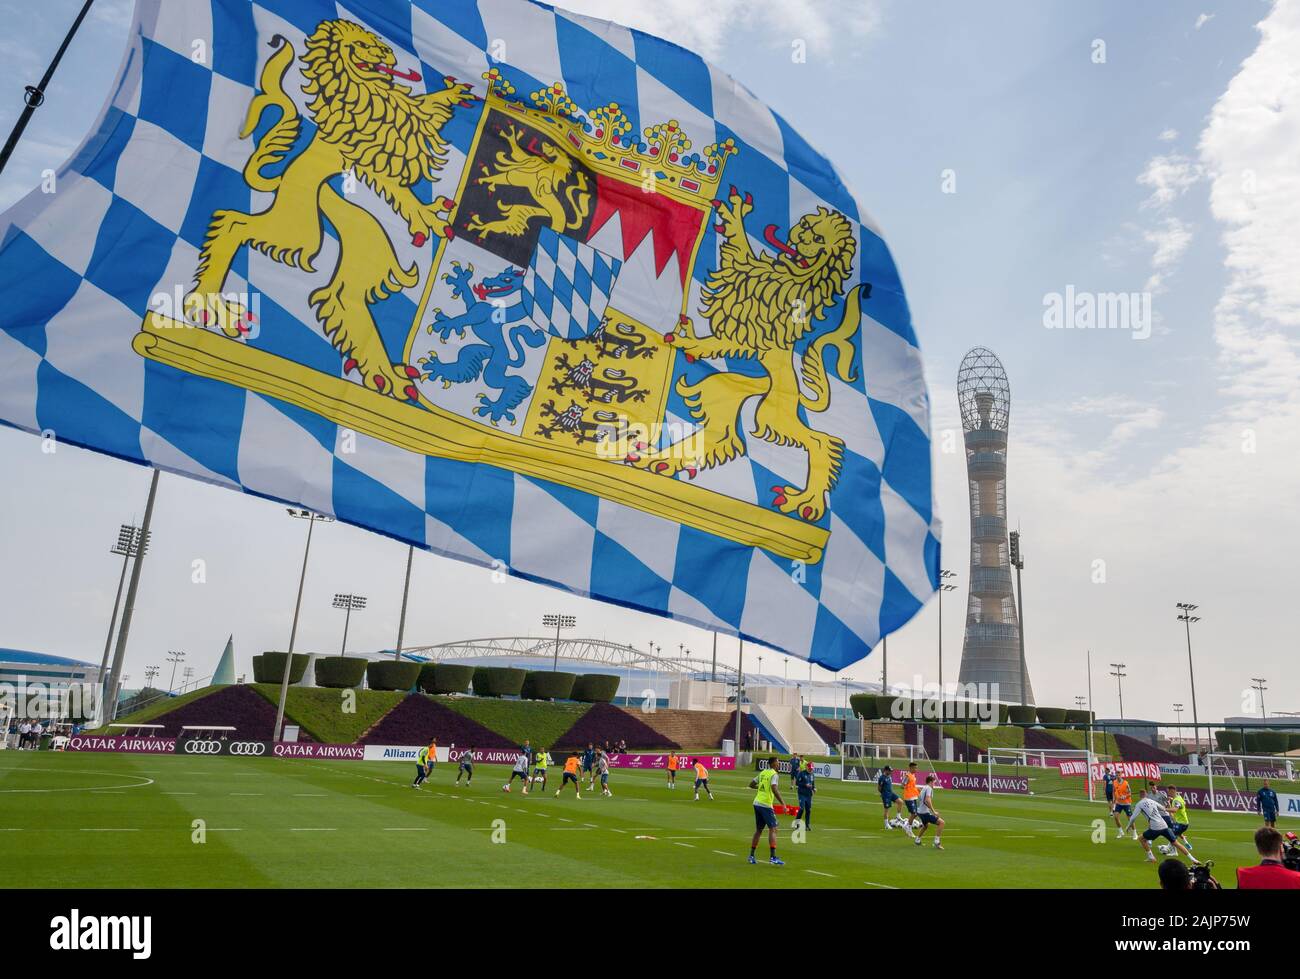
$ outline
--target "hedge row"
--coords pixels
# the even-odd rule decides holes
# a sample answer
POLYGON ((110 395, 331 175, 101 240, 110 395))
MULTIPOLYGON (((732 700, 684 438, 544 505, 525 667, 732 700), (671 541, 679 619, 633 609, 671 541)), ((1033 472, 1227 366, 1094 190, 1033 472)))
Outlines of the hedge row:
POLYGON ((582 703, 611 703, 617 694, 620 679, 617 675, 595 674, 584 674, 578 676, 572 691, 572 699, 582 703))
POLYGON ((1220 730, 1215 732, 1215 740, 1220 751, 1231 753, 1262 754, 1276 754, 1300 748, 1300 733, 1280 731, 1249 731, 1243 732, 1239 730, 1220 730))
MULTIPOLYGON (((287 652, 267 651, 253 657, 253 670, 255 682, 262 683, 282 683, 287 652)), ((309 659, 309 655, 295 653, 290 671, 290 683, 295 684, 301 681, 305 674, 309 659)))
POLYGON ((594 674, 577 675, 572 673, 552 671, 525 671, 521 669, 500 667, 478 667, 473 669, 473 690, 475 695, 490 697, 515 696, 532 700, 573 700, 585 703, 611 702, 615 698, 620 678, 614 675, 594 674))
POLYGON ((444 664, 426 663, 421 667, 417 684, 422 691, 432 694, 465 694, 469 689, 474 678, 475 666, 462 664, 444 664))
MULTIPOLYGON (((338 689, 360 687, 364 680, 372 690, 403 691, 417 689, 432 694, 465 694, 472 687, 475 695, 482 697, 520 697, 533 700, 572 700, 584 703, 610 703, 615 698, 620 680, 617 675, 538 671, 499 667, 479 667, 463 664, 424 664, 394 660, 368 661, 359 657, 329 656, 318 658, 315 663, 316 682, 319 687, 338 689)), ((254 681, 258 683, 280 684, 287 653, 269 651, 253 658, 254 681)), ((294 653, 289 682, 297 684, 304 678, 309 658, 306 654, 294 653)))
POLYGON ((521 693, 522 698, 532 700, 570 700, 572 692, 578 674, 555 671, 531 671, 526 674, 521 693))
POLYGON ((415 689, 422 667, 420 663, 395 660, 370 661, 366 669, 367 683, 371 690, 409 691, 415 689))
POLYGON ((339 689, 359 687, 365 678, 368 661, 359 657, 332 656, 317 658, 315 665, 315 676, 317 686, 326 688, 339 689))
MULTIPOLYGON (((850 705, 854 713, 866 720, 897 720, 912 719, 915 712, 924 720, 938 720, 937 711, 932 702, 892 695, 866 694, 855 694, 850 697, 850 705)), ((992 705, 961 701, 945 701, 942 706, 943 720, 952 722, 992 713, 991 707, 996 708, 999 724, 1006 724, 1008 719, 1008 705, 1000 704, 992 705)))

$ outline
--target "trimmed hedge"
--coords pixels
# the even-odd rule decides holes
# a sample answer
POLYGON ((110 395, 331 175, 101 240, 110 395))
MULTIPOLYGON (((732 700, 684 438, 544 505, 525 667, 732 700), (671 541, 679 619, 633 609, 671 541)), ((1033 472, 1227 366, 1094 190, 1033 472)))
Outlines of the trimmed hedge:
POLYGON ((573 693, 569 695, 579 703, 612 703, 619 694, 619 685, 621 678, 607 673, 581 673, 573 687, 573 693))
POLYGON ((1280 753, 1287 750, 1288 736, 1286 732, 1278 731, 1257 730, 1247 732, 1245 740, 1246 753, 1267 754, 1280 753))
POLYGON ((393 660, 372 661, 367 665, 366 674, 368 685, 372 690, 405 691, 412 690, 418 681, 422 664, 393 660))
POLYGON ((1031 725, 1037 722, 1037 710, 1034 706, 1016 705, 1009 705, 1008 710, 1009 721, 1014 724, 1024 724, 1031 725))
POLYGON ((1087 726, 1093 722, 1093 715, 1091 711, 1080 709, 1067 709, 1065 713, 1065 722, 1074 725, 1087 726))
POLYGON ((1296 750, 1300 749, 1300 733, 1288 733, 1288 751, 1296 750))
POLYGON ((873 694, 854 694, 849 697, 850 707, 854 714, 868 720, 874 720, 878 718, 878 702, 880 698, 873 694))
POLYGON ((467 693, 471 685, 475 669, 473 665, 459 664, 441 664, 427 663, 422 665, 417 682, 420 690, 432 694, 462 694, 467 693))
POLYGON ((368 661, 360 657, 332 656, 317 658, 315 665, 316 686, 334 689, 356 688, 362 684, 366 675, 368 661))
POLYGON ((526 670, 503 667, 476 667, 473 674, 473 691, 476 696, 485 697, 520 696, 526 675, 526 670))
MULTIPOLYGON (((279 651, 266 651, 252 659, 255 683, 282 683, 287 653, 279 651)), ((290 670, 290 683, 295 684, 300 682, 304 677, 310 656, 295 652, 290 670)))
POLYGON ((531 700, 569 700, 578 674, 556 671, 530 671, 526 673, 520 697, 531 700))
POLYGON ((615 675, 599 674, 583 674, 578 676, 571 692, 571 699, 583 703, 610 703, 615 699, 620 683, 620 677, 615 675))
POLYGON ((1046 707, 1038 707, 1036 710, 1037 721, 1043 724, 1064 724, 1067 720, 1067 716, 1069 712, 1064 708, 1046 707))
POLYGON ((1219 730, 1215 732, 1215 739, 1219 751, 1229 753, 1243 753, 1242 736, 1240 731, 1219 730))

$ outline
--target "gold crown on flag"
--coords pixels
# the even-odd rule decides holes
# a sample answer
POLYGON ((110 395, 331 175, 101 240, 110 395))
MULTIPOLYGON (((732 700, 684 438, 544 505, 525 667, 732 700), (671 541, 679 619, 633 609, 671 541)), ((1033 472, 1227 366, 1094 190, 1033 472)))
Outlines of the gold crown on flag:
POLYGON ((497 67, 492 68, 481 76, 487 83, 488 105, 525 113, 528 121, 555 134, 592 169, 626 180, 644 180, 651 177, 682 193, 684 198, 710 201, 717 197, 727 159, 739 151, 731 137, 704 147, 703 152, 691 152, 692 142, 676 119, 650 126, 637 135, 630 119, 617 103, 612 102, 583 113, 559 81, 530 94, 528 106, 497 67))

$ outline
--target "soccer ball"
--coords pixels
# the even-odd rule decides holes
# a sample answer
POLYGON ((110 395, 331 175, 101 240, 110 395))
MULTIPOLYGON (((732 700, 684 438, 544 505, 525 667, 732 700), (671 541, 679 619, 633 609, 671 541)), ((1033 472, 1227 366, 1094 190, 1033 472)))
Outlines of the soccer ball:
POLYGON ((922 827, 922 822, 918 819, 913 819, 911 825, 912 829, 918 830, 922 827))
POLYGON ((1158 848, 1160 853, 1164 855, 1171 856, 1175 852, 1173 847, 1167 844, 1160 844, 1158 848))

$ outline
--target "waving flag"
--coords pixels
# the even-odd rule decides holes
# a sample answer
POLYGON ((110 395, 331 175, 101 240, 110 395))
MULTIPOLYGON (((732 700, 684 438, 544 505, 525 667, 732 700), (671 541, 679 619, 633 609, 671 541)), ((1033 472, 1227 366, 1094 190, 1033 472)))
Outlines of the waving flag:
POLYGON ((438 552, 623 605, 734 633, 838 670, 914 614, 936 586, 938 551, 923 370, 899 278, 882 238, 825 158, 736 82, 688 51, 636 31, 519 0, 138 0, 129 49, 100 120, 47 194, 37 190, 0 219, 0 421, 141 463, 314 509, 438 552))

